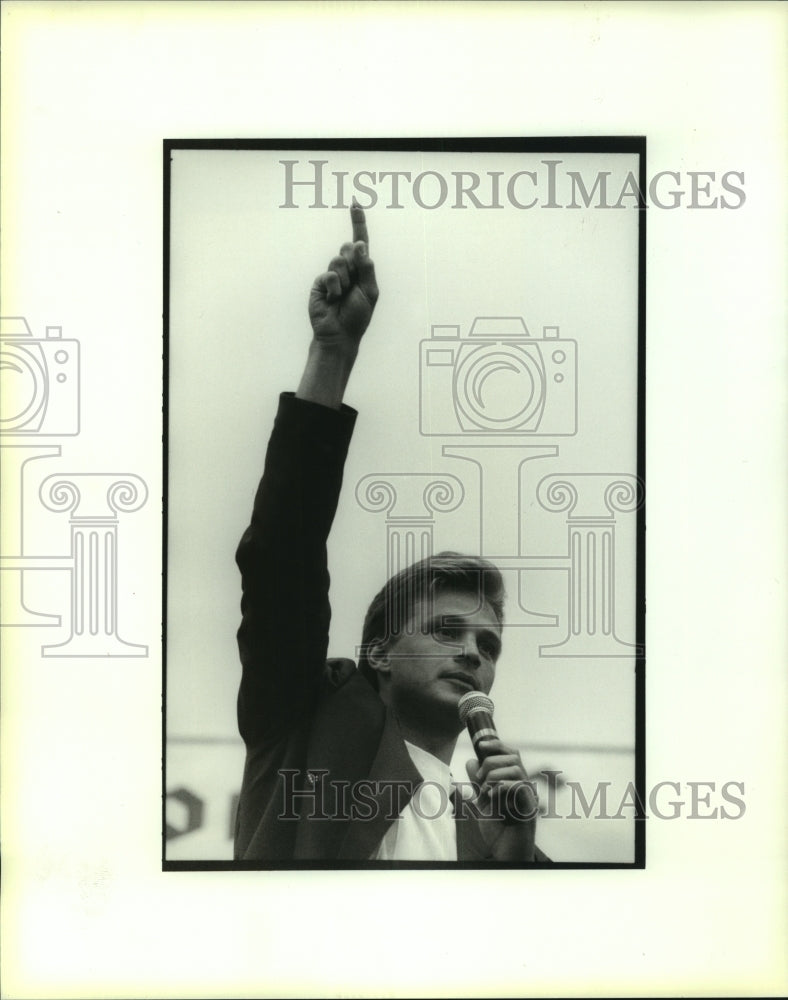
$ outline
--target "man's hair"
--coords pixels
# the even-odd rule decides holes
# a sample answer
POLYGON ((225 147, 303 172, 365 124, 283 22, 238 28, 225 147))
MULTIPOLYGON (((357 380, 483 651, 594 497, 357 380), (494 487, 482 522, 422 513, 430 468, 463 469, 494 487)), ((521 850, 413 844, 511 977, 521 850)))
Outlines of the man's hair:
POLYGON ((416 606, 420 601, 431 600, 446 591, 457 591, 472 595, 478 600, 480 609, 485 603, 490 606, 499 623, 503 623, 505 590, 501 574, 497 567, 481 557, 464 555, 454 552, 444 551, 415 563, 391 577, 371 602, 365 617, 359 660, 359 669, 377 690, 378 674, 369 661, 368 655, 371 648, 377 645, 386 646, 405 632, 411 624, 416 606))

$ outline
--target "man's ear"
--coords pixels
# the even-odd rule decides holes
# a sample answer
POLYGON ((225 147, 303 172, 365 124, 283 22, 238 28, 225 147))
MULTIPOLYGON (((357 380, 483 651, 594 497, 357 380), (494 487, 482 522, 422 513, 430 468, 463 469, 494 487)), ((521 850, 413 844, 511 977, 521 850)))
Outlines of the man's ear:
POLYGON ((388 674, 391 670, 387 647, 382 643, 374 643, 368 648, 367 655, 367 659, 370 666, 376 671, 382 674, 388 674))

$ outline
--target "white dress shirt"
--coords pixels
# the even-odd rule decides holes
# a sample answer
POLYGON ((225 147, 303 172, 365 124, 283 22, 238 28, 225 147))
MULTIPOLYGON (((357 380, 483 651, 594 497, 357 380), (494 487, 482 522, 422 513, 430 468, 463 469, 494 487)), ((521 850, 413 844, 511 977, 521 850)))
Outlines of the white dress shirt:
POLYGON ((454 814, 450 796, 454 789, 451 772, 447 764, 423 749, 405 741, 406 749, 424 781, 416 790, 413 797, 387 831, 373 859, 378 860, 422 860, 457 861, 457 841, 454 814))

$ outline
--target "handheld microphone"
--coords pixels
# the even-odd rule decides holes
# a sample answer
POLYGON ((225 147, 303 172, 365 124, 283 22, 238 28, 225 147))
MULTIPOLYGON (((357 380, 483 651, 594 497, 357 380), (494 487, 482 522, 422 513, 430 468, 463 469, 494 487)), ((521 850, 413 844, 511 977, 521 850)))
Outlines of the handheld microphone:
POLYGON ((493 719, 494 704, 489 697, 476 691, 469 691, 458 700, 458 710, 460 719, 467 727, 473 746, 474 751, 480 763, 487 757, 492 755, 497 751, 480 748, 478 743, 486 738, 498 739, 498 735, 493 719))

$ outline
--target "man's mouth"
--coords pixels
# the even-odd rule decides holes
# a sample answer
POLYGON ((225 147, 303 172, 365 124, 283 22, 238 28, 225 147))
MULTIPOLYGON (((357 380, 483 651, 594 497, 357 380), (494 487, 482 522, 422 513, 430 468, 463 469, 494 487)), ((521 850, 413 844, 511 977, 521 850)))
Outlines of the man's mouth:
POLYGON ((478 682, 474 676, 463 672, 456 671, 441 675, 445 678, 456 681, 465 685, 472 690, 479 690, 478 682))

